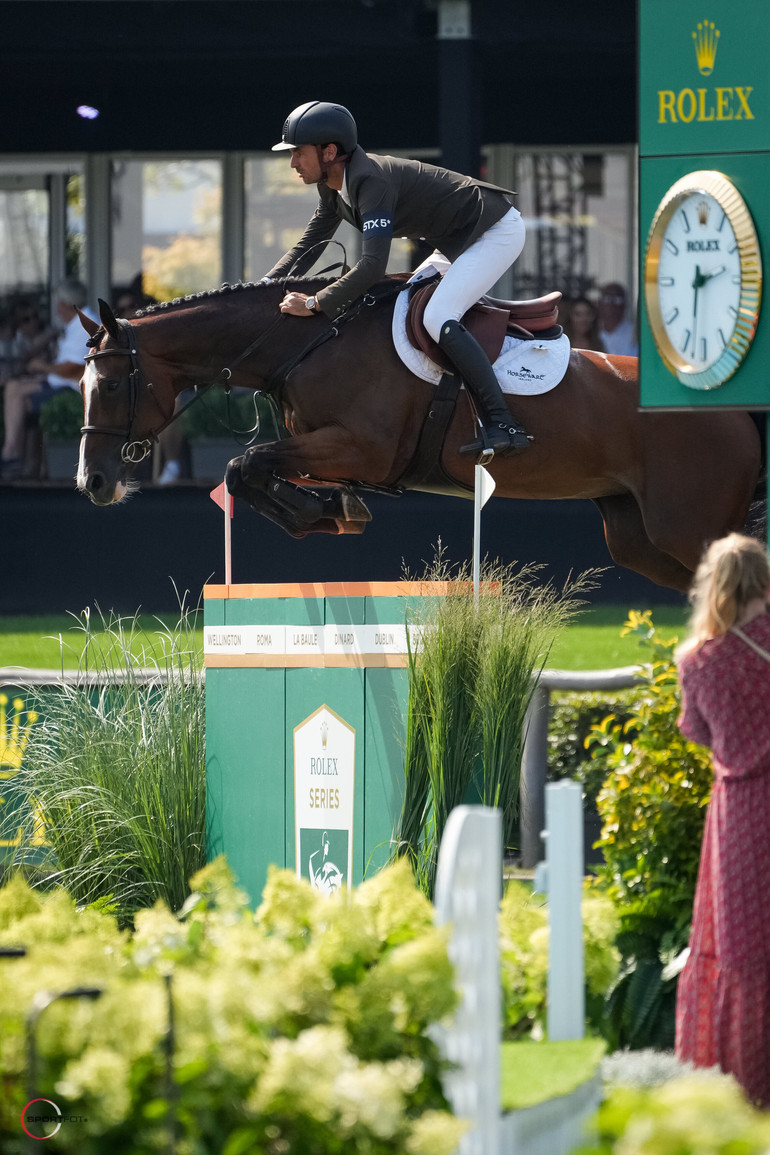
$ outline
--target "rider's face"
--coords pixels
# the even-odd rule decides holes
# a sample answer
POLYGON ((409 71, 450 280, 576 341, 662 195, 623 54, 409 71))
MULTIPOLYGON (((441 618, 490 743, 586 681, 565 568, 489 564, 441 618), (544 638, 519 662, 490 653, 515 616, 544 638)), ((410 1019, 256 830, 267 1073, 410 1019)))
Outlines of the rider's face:
POLYGON ((295 170, 302 181, 308 185, 318 183, 321 177, 321 170, 316 147, 312 145, 303 145, 291 150, 291 168, 295 170))

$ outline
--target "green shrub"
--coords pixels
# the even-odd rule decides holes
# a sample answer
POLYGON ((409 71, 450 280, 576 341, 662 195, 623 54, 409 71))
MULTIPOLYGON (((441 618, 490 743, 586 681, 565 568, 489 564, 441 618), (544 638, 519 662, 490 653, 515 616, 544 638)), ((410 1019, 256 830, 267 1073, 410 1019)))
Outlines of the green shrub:
POLYGON ((598 1113, 599 1141, 594 1145, 580 1147, 576 1155, 661 1155, 763 1155, 770 1149, 770 1118, 748 1104, 732 1078, 710 1072, 682 1076, 653 1089, 616 1088, 608 1097, 598 1113))
POLYGON ((180 419, 186 436, 193 440, 208 438, 232 438, 246 444, 256 441, 275 440, 281 435, 278 431, 279 419, 270 398, 266 395, 247 389, 238 388, 227 392, 217 386, 205 391, 186 407, 180 419))
POLYGON ((623 690, 613 693, 598 691, 588 693, 568 692, 552 692, 550 698, 548 741, 548 781, 572 780, 581 783, 586 803, 594 804, 607 776, 609 748, 596 745, 590 751, 585 743, 593 731, 611 714, 622 726, 629 720, 634 696, 634 690, 623 690))
POLYGON ((596 802, 604 825, 599 843, 605 858, 598 875, 618 905, 620 920, 618 946, 624 959, 619 981, 608 1002, 609 1041, 620 1047, 673 1046, 673 1018, 679 957, 688 940, 706 809, 712 785, 711 753, 684 738, 676 725, 681 706, 677 674, 673 653, 678 639, 661 640, 656 634, 650 611, 631 613, 624 632, 636 635, 647 652, 643 683, 625 722, 612 715, 593 728, 588 742, 601 751, 610 772, 596 802))
POLYGON ((135 618, 101 618, 101 633, 92 629, 90 612, 84 611, 81 628, 84 640, 76 681, 46 692, 37 723, 31 730, 23 765, 13 779, 20 809, 10 828, 22 827, 24 846, 41 842, 35 827, 42 816, 51 853, 48 861, 35 867, 41 885, 64 885, 79 903, 110 899, 123 922, 130 919, 134 911, 161 898, 177 910, 187 897, 187 879, 205 863, 205 738, 204 693, 200 655, 195 644, 195 618, 184 609, 176 627, 159 629, 154 635, 143 634, 135 618))
MULTIPOLYGON (((547 902, 542 895, 535 894, 523 883, 513 880, 507 883, 501 906, 499 919, 503 1000, 503 1026, 505 1039, 516 1039, 533 1034, 539 1038, 545 1029, 547 1006, 548 944, 549 936, 547 902)), ((609 898, 600 894, 590 883, 584 889, 582 905, 587 1017, 590 1026, 598 1033, 606 994, 611 988, 617 975, 620 957, 615 945, 618 921, 614 906, 609 898)))
POLYGON ((42 405, 40 412, 40 427, 49 440, 79 440, 84 422, 84 409, 81 394, 76 388, 62 387, 55 392, 53 396, 42 405))
POLYGON ((406 862, 387 869, 355 890, 324 897, 290 871, 272 871, 256 916, 247 907, 221 858, 191 880, 193 894, 177 916, 162 903, 137 913, 135 933, 119 932, 111 914, 89 908, 79 911, 63 890, 44 896, 16 880, 0 891, 0 934, 4 944, 24 944, 27 957, 3 961, 13 979, 0 985, 0 1148, 9 1155, 25 1151, 19 1118, 29 1096, 25 1069, 24 1018, 37 991, 89 987, 103 990, 100 999, 59 1001, 46 1010, 37 1024, 38 1095, 52 1097, 65 1115, 82 1117, 62 1127, 54 1146, 65 1155, 121 1155, 166 1150, 212 1155, 451 1155, 465 1126, 448 1112, 439 1077, 442 1064, 429 1028, 452 1012, 456 999, 446 946, 448 930, 434 927, 432 907, 416 888, 406 862), (169 1035, 169 994, 173 1007, 173 1036, 169 1035))

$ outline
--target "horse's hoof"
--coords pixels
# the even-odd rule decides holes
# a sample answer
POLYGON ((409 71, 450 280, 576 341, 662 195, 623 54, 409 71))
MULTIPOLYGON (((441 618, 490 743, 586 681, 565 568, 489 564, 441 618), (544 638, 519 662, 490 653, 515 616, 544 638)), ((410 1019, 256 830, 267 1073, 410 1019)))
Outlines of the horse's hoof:
POLYGON ((243 483, 243 478, 241 468, 243 457, 240 457, 230 460, 226 468, 225 475, 225 482, 228 490, 232 495, 243 483))
MULTIPOLYGON (((372 517, 371 513, 366 505, 356 494, 349 490, 343 489, 341 495, 341 503, 344 521, 353 522, 367 522, 371 521, 372 517)), ((350 532, 362 532, 362 530, 358 530, 350 532)))
POLYGON ((336 524, 338 528, 338 534, 351 535, 359 535, 363 533, 367 525, 367 521, 355 520, 337 520, 336 524))

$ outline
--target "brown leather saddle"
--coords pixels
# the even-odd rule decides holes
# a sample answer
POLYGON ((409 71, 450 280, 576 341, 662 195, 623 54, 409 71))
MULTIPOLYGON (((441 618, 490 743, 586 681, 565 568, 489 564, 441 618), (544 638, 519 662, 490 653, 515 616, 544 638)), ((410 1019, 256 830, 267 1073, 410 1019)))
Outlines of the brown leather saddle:
MULTIPOLYGON (((536 334, 541 338, 559 336, 561 331, 558 327, 558 307, 562 297, 561 292, 555 291, 536 299, 519 301, 506 301, 484 296, 462 317, 462 323, 482 347, 492 363, 498 358, 507 335, 522 339, 534 339, 536 334)), ((412 291, 406 317, 406 333, 412 345, 445 370, 454 371, 453 367, 437 344, 425 329, 423 322, 424 311, 438 283, 433 281, 412 291)))

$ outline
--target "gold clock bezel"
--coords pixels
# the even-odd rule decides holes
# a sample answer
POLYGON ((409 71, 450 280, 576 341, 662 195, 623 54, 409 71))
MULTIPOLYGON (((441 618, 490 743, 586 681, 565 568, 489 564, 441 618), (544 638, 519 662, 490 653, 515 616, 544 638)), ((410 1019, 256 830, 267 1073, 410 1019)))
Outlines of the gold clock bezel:
POLYGON ((747 354, 754 336, 759 315, 762 289, 762 268, 760 247, 752 216, 743 198, 735 186, 723 173, 712 170, 701 170, 687 174, 672 185, 659 204, 649 231, 644 263, 644 290, 648 320, 657 349, 664 363, 683 385, 702 390, 715 388, 727 381, 737 370, 747 354), (724 211, 733 230, 739 249, 741 285, 737 319, 730 339, 717 360, 706 369, 698 369, 672 345, 665 330, 658 295, 658 272, 661 248, 668 224, 680 205, 694 193, 704 193, 713 197, 724 211))

